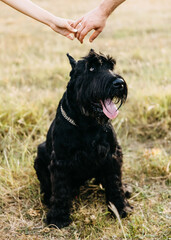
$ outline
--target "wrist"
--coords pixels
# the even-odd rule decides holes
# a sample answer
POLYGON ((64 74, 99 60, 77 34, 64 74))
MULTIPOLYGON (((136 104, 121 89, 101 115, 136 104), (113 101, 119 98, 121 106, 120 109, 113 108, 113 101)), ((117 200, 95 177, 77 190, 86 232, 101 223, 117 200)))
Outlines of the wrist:
POLYGON ((101 4, 97 7, 97 10, 102 17, 107 18, 108 18, 108 17, 110 14, 108 10, 104 4, 103 3, 101 4))
POLYGON ((106 18, 109 17, 109 16, 119 5, 125 1, 127 0, 103 0, 100 4, 98 8, 100 9, 98 10, 102 12, 102 13, 106 18))

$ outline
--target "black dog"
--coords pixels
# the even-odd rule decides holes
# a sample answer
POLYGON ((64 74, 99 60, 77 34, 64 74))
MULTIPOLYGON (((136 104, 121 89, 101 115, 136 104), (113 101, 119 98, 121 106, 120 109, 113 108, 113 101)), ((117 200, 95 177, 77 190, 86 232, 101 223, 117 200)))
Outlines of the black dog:
POLYGON ((129 206, 124 193, 121 179, 122 153, 121 148, 117 141, 115 133, 109 120, 115 118, 118 113, 117 107, 113 102, 118 103, 120 107, 127 97, 127 85, 123 78, 113 72, 114 66, 116 62, 113 58, 96 53, 91 49, 88 55, 77 62, 67 53, 72 69, 70 76, 71 78, 68 84, 67 89, 62 98, 57 109, 57 114, 48 132, 46 141, 38 146, 38 154, 34 164, 41 187, 41 190, 44 195, 44 201, 50 208, 47 217, 47 224, 54 224, 60 228, 66 226, 70 223, 70 211, 72 204, 72 199, 78 194, 80 186, 84 184, 88 179, 94 178, 104 186, 105 190, 107 203, 113 203, 122 217, 126 217, 129 206))

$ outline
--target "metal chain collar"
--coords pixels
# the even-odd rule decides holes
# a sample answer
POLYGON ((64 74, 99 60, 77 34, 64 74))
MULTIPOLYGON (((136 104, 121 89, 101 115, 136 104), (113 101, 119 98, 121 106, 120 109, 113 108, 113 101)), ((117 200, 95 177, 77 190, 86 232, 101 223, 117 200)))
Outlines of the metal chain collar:
POLYGON ((62 106, 61 104, 60 108, 62 115, 68 122, 75 126, 77 126, 74 120, 67 116, 67 115, 62 106))

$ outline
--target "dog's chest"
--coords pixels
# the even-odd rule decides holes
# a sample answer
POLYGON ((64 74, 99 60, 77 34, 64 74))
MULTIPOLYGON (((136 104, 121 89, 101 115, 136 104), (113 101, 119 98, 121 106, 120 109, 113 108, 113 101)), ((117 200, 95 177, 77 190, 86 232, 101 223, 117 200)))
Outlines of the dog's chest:
POLYGON ((86 146, 94 147, 94 144, 100 143, 99 144, 105 141, 107 141, 107 132, 102 129, 95 129, 91 128, 87 130, 83 133, 84 139, 83 137, 83 141, 84 141, 86 146))
POLYGON ((113 132, 112 128, 110 125, 107 127, 98 126, 94 126, 87 128, 79 128, 75 127, 71 129, 64 129, 58 128, 54 139, 54 146, 57 158, 62 160, 67 164, 72 164, 72 169, 81 169, 76 167, 79 165, 83 169, 89 169, 89 172, 93 172, 97 170, 97 167, 104 165, 106 161, 108 161, 111 157, 115 148, 115 136, 113 132))
POLYGON ((99 154, 101 158, 101 152, 103 148, 103 151, 107 153, 108 152, 110 151, 110 143, 111 145, 110 138, 110 133, 108 129, 102 128, 92 128, 84 132, 83 142, 84 145, 87 153, 88 153, 90 157, 98 157, 99 154))

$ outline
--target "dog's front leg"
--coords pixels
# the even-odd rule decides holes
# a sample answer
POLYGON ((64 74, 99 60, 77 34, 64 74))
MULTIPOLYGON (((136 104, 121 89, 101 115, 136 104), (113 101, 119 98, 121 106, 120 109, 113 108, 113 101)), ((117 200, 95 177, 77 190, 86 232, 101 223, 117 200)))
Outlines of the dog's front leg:
POLYGON ((51 205, 50 209, 47 215, 47 224, 50 224, 55 225, 59 228, 61 228, 69 225, 71 221, 70 216, 70 210, 72 201, 71 192, 69 185, 66 171, 62 171, 61 166, 59 169, 59 167, 56 160, 54 156, 52 156, 52 160, 50 165, 49 168, 51 178, 52 188, 52 196, 50 201, 51 205))
POLYGON ((132 211, 131 210, 131 207, 128 202, 125 196, 125 195, 122 184, 121 173, 121 165, 116 159, 112 159, 112 161, 109 160, 109 164, 105 172, 105 184, 106 200, 109 205, 109 202, 113 203, 117 209, 121 217, 126 217, 128 212, 132 211))
POLYGON ((109 205, 109 202, 113 203, 117 209, 121 217, 126 217, 127 215, 126 209, 127 203, 127 201, 125 197, 124 191, 123 191, 121 182, 119 178, 113 174, 109 174, 111 175, 106 176, 105 180, 105 184, 106 200, 109 205))

